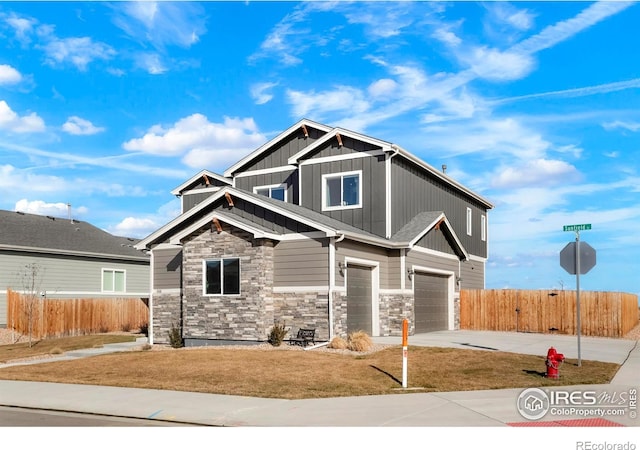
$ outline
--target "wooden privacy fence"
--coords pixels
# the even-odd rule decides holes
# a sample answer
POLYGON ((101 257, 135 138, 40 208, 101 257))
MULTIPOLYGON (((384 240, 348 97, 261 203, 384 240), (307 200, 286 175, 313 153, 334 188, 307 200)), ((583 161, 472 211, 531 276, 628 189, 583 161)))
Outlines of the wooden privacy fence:
MULTIPOLYGON (((471 330, 513 331, 543 333, 555 332, 563 334, 577 334, 576 317, 576 291, 567 290, 559 291, 533 290, 460 290, 460 328, 471 330)), ((580 291, 581 335, 608 337, 622 337, 639 323, 638 296, 633 294, 617 292, 580 291)))
POLYGON ((103 298, 81 299, 53 299, 36 297, 30 302, 30 296, 7 290, 7 326, 26 336, 29 332, 29 305, 32 304, 32 337, 37 339, 41 338, 80 335, 92 333, 99 333, 129 329, 137 329, 149 323, 149 310, 146 301, 140 298, 103 298))

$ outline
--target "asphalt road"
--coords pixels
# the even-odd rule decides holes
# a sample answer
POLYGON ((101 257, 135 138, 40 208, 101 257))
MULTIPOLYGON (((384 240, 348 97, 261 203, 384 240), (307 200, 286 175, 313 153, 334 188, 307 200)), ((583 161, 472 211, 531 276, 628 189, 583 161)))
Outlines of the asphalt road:
POLYGON ((73 413, 39 410, 9 407, 0 407, 0 426, 5 427, 149 427, 165 427, 186 426, 183 424, 178 424, 153 420, 133 419, 86 414, 73 413))

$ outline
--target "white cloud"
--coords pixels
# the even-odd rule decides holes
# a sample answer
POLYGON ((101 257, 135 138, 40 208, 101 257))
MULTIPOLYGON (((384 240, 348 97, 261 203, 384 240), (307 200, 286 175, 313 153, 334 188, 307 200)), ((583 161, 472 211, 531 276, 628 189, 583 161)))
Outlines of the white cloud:
POLYGON ((502 51, 495 49, 484 47, 477 47, 468 55, 460 58, 469 65, 472 71, 482 78, 495 81, 503 81, 516 80, 522 78, 527 75, 533 70, 535 63, 531 55, 519 53, 512 51, 502 51))
POLYGON ((370 84, 367 90, 370 95, 375 98, 387 98, 395 92, 399 85, 392 79, 385 78, 376 81, 370 84))
POLYGON ((127 217, 119 223, 109 230, 109 232, 117 236, 138 237, 146 236, 157 229, 164 224, 157 224, 154 220, 146 218, 141 218, 127 217))
POLYGON ((19 83, 22 79, 22 75, 14 68, 8 65, 0 65, 0 85, 8 85, 15 84, 19 83))
POLYGON ((191 167, 202 168, 206 163, 227 162, 231 153, 236 159, 239 154, 243 156, 248 152, 258 147, 267 140, 265 136, 259 132, 255 123, 251 118, 242 119, 225 117, 223 123, 211 123, 203 114, 194 114, 178 121, 169 128, 165 128, 160 125, 154 125, 143 137, 130 140, 123 144, 123 148, 130 151, 138 151, 161 156, 179 156, 184 155, 183 162, 191 167))
POLYGON ((25 116, 20 116, 12 110, 4 100, 0 100, 0 128, 11 132, 22 133, 40 132, 45 130, 45 125, 43 119, 39 117, 36 113, 32 113, 25 116))
POLYGON ((156 75, 164 73, 168 70, 165 64, 163 63, 161 55, 154 53, 140 53, 136 58, 136 66, 148 72, 149 74, 156 75))
POLYGON ((0 165, 0 190, 3 198, 7 198, 17 192, 25 193, 26 192, 53 192, 62 190, 68 187, 65 180, 59 177, 37 174, 27 171, 20 170, 11 165, 0 165))
POLYGON ((536 186, 540 187, 557 185, 563 183, 577 181, 580 177, 578 170, 572 165, 560 160, 552 160, 540 158, 515 166, 507 167, 499 170, 492 177, 492 187, 496 188, 507 189, 519 188, 529 186, 536 186))
POLYGON ((636 122, 632 122, 620 121, 616 120, 616 121, 604 123, 603 128, 607 130, 611 130, 620 128, 625 129, 629 131, 636 132, 640 130, 640 123, 636 122))
POLYGON ((108 60, 116 55, 116 51, 108 45, 100 42, 93 42, 90 37, 72 38, 61 39, 54 36, 49 36, 50 40, 42 47, 46 54, 46 62, 53 66, 69 62, 81 71, 85 71, 90 63, 96 60, 108 60))
POLYGON ((315 118, 322 118, 324 113, 331 112, 348 112, 351 114, 359 114, 369 110, 369 103, 366 99, 362 91, 352 87, 346 86, 339 86, 334 89, 317 93, 314 91, 304 92, 292 90, 287 90, 287 99, 293 108, 293 115, 296 117, 305 117, 311 112, 315 118))
POLYGON ((19 17, 13 13, 4 21, 12 27, 15 33, 15 36, 18 41, 24 44, 30 43, 30 34, 32 34, 34 27, 38 21, 32 18, 19 17))
MULTIPOLYGON (((27 213, 43 215, 48 215, 56 217, 68 217, 69 213, 69 206, 65 203, 48 203, 41 200, 36 200, 30 201, 27 199, 20 199, 15 206, 15 211, 19 211, 27 213)), ((79 216, 85 215, 88 211, 87 207, 81 206, 79 207, 72 207, 71 212, 72 218, 76 218, 79 216)))
POLYGON ((269 102, 274 96, 269 91, 278 85, 277 83, 269 82, 265 82, 263 83, 257 83, 251 86, 250 93, 256 104, 264 104, 269 102))
POLYGON ((183 2, 172 3, 168 2, 144 1, 140 2, 125 2, 114 5, 118 13, 114 19, 114 24, 123 30, 130 36, 142 43, 149 42, 157 48, 161 49, 168 45, 174 45, 187 48, 199 41, 199 37, 206 33, 206 17, 201 6, 195 3, 183 2))
POLYGON ((106 128, 98 127, 94 126, 90 121, 83 119, 77 116, 70 116, 67 121, 62 127, 63 131, 73 135, 91 135, 103 132, 106 128))
POLYGON ((442 27, 437 29, 432 33, 432 37, 436 39, 441 42, 453 47, 459 46, 463 41, 454 33, 447 28, 449 27, 442 27))
POLYGON ((518 9, 514 6, 506 2, 496 2, 487 4, 494 21, 498 22, 501 24, 505 24, 519 31, 525 31, 530 29, 533 25, 534 15, 526 9, 518 9))

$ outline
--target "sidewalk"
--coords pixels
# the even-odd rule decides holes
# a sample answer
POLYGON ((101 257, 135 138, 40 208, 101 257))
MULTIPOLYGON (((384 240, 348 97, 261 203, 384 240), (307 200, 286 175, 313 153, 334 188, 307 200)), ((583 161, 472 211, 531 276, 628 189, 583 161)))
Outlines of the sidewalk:
MULTIPOLYGON (((515 389, 437 393, 412 393, 393 395, 302 400, 269 399, 169 391, 0 380, 0 405, 7 406, 80 412, 216 426, 298 427, 313 426, 360 427, 467 426, 496 427, 527 423, 516 408, 516 400, 523 389, 515 389)), ((486 350, 494 350, 546 355, 546 350, 552 345, 569 358, 577 357, 576 337, 507 333, 452 331, 425 334, 410 337, 408 345, 456 346, 486 350)), ((610 385, 572 386, 571 390, 594 390, 596 394, 617 392, 640 387, 640 348, 636 341, 598 338, 581 338, 581 359, 624 363, 610 385)), ((640 419, 626 415, 609 419, 616 424, 627 426, 640 426, 640 419)), ((93 349, 66 355, 61 358, 86 357, 103 349, 93 349)), ((375 342, 395 344, 398 338, 374 338, 375 342)), ((123 345, 116 344, 108 351, 123 351, 123 345)), ((585 419, 580 416, 565 416, 562 420, 585 419)))

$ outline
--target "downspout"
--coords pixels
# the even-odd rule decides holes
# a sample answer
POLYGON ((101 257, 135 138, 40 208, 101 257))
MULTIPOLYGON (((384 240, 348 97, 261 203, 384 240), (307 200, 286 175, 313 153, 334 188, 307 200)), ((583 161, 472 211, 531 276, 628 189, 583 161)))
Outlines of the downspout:
POLYGON ((331 341, 335 335, 334 330, 333 294, 335 287, 335 282, 336 244, 344 240, 345 236, 346 235, 342 234, 337 239, 331 236, 329 243, 329 280, 328 299, 329 341, 331 341))
POLYGON ((154 260, 155 258, 153 250, 150 250, 150 274, 149 299, 149 303, 148 307, 149 311, 149 320, 147 333, 148 335, 148 341, 149 345, 154 345, 154 337, 153 308, 153 298, 154 294, 153 290, 154 282, 154 260))

